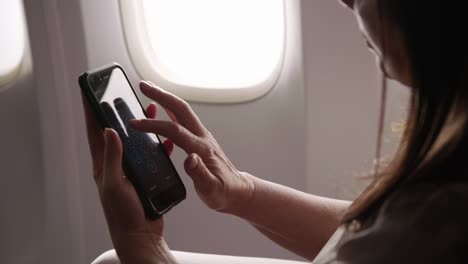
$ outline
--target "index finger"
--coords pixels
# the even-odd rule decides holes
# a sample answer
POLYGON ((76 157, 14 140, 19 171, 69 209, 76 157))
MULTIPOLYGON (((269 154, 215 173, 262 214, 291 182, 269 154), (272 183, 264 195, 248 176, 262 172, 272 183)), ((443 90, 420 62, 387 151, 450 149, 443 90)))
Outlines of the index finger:
POLYGON ((206 129, 191 108, 187 102, 176 96, 160 88, 145 81, 140 82, 140 88, 144 95, 157 102, 171 113, 173 113, 178 122, 194 134, 199 136, 203 136, 207 134, 206 129))
POLYGON ((152 133, 163 136, 171 140, 175 144, 183 149, 187 153, 199 153, 201 156, 207 149, 203 143, 200 138, 193 134, 185 128, 178 124, 174 122, 161 120, 141 119, 141 120, 134 119, 129 122, 132 127, 142 132, 152 133))

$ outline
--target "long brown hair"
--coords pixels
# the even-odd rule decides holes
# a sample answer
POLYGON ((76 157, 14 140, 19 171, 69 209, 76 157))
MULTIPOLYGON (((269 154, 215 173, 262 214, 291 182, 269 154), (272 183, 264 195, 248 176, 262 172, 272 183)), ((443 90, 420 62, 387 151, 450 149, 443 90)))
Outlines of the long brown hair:
MULTIPOLYGON (((467 56, 468 42, 463 34, 468 26, 465 17, 464 1, 454 1, 444 4, 438 1, 412 0, 380 0, 378 5, 383 31, 388 24, 395 25, 400 30, 406 45, 411 74, 411 96, 406 126, 400 145, 392 162, 378 172, 372 182, 351 205, 343 219, 344 223, 363 215, 400 186, 421 181, 443 184, 449 182, 468 180, 468 141, 468 60, 467 56)), ((382 43, 386 43, 385 38, 382 43)))

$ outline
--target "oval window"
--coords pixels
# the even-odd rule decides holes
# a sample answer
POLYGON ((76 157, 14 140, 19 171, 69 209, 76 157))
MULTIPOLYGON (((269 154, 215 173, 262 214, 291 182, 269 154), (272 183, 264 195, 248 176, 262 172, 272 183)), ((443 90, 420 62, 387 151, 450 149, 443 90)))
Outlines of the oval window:
POLYGON ((283 0, 143 0, 121 0, 121 9, 126 40, 133 63, 142 78, 147 79, 180 96, 184 99, 203 102, 240 102, 255 99, 267 93, 274 85, 279 75, 282 66, 285 38, 285 29, 284 4, 283 0))

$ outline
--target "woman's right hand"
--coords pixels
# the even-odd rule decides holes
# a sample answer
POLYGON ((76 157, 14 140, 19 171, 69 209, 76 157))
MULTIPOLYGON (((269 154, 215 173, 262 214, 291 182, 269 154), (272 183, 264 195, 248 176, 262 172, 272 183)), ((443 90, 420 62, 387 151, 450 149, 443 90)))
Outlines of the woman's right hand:
POLYGON ((254 189, 254 184, 251 175, 237 170, 224 153, 219 145, 213 136, 202 124, 187 102, 168 92, 147 82, 142 81, 140 84, 141 91, 148 97, 157 102, 166 110, 172 121, 167 121, 150 119, 132 120, 130 122, 133 127, 139 131, 153 133, 164 136, 169 139, 184 150, 188 155, 185 161, 184 166, 187 173, 193 181, 196 191, 203 202, 209 207, 215 210, 225 212, 232 213, 239 207, 245 206, 252 197, 254 189))

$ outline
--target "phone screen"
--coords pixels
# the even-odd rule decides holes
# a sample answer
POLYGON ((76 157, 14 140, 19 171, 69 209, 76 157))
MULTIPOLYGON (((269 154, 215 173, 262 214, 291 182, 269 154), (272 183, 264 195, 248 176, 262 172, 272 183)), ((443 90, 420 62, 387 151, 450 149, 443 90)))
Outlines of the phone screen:
POLYGON ((120 136, 123 146, 124 157, 127 170, 132 172, 134 180, 136 181, 144 195, 151 200, 156 209, 164 209, 164 205, 157 206, 158 202, 151 199, 161 193, 180 183, 178 175, 165 151, 163 146, 156 135, 137 131, 130 127, 129 120, 136 118, 141 119, 147 118, 133 90, 127 80, 126 76, 120 68, 116 67, 106 74, 95 76, 92 87, 95 97, 98 101, 107 122, 120 136))

